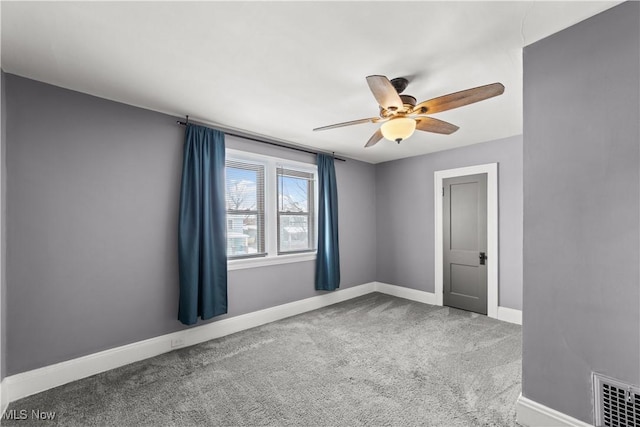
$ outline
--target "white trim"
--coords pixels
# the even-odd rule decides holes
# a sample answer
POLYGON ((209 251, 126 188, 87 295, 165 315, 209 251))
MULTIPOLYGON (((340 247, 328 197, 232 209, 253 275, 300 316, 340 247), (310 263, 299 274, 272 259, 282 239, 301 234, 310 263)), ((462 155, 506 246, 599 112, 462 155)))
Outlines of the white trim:
POLYGON ((499 306, 497 313, 497 317, 499 320, 520 325, 522 325, 522 311, 520 310, 499 306))
POLYGON ((436 299, 434 293, 388 284, 379 282, 375 282, 375 291, 386 294, 410 300, 432 305, 436 305, 436 299))
POLYGON ((314 252, 295 254, 262 257, 256 258, 252 258, 228 260, 227 266, 227 270, 230 271, 251 268, 261 267, 280 264, 284 264, 309 261, 315 261, 318 253, 314 251, 314 252))
MULTIPOLYGON (((437 299, 435 293, 428 292, 389 284, 379 282, 375 282, 375 291, 386 294, 431 305, 442 305, 436 303, 437 299)), ((503 321, 520 325, 522 325, 522 314, 521 310, 498 306, 496 319, 503 321)))
POLYGON ((196 327, 107 350, 7 377, 2 381, 6 387, 1 395, 8 403, 58 386, 112 369, 162 354, 170 351, 174 348, 193 345, 320 308, 374 292, 376 286, 373 282, 301 300, 241 315, 196 327))
POLYGON ((290 166, 294 169, 297 169, 317 175, 317 164, 310 162, 304 162, 282 158, 275 156, 256 153, 239 149, 226 148, 225 151, 229 158, 245 161, 254 162, 259 164, 272 162, 275 164, 280 164, 286 166, 290 166))
POLYGON ((516 405, 517 422, 524 426, 530 426, 563 427, 567 426, 574 427, 588 427, 593 425, 586 423, 563 413, 553 409, 520 395, 518 398, 516 405))
MULTIPOLYGON (((378 292, 422 303, 435 305, 436 297, 434 293, 378 282, 368 283, 241 315, 122 346, 25 372, 7 377, 0 384, 0 404, 3 412, 10 402, 74 381, 168 352, 176 348, 193 345, 327 306, 371 293, 378 292)), ((505 319, 514 318, 516 310, 500 307, 505 319)))
POLYGON ((277 198, 277 167, 283 167, 314 174, 314 210, 313 214, 314 240, 310 247, 316 247, 318 224, 318 216, 317 212, 318 202, 318 187, 317 164, 307 163, 235 149, 226 148, 225 152, 228 160, 251 163, 264 166, 264 220, 265 246, 266 256, 253 258, 229 259, 227 265, 228 271, 307 261, 316 261, 316 251, 310 252, 278 255, 277 198))
POLYGON ((434 171, 434 194, 435 260, 434 259, 436 305, 443 305, 443 225, 442 211, 443 207, 442 196, 443 179, 453 177, 487 173, 487 288, 487 316, 498 319, 498 194, 497 178, 498 168, 498 163, 480 165, 439 171, 434 171))

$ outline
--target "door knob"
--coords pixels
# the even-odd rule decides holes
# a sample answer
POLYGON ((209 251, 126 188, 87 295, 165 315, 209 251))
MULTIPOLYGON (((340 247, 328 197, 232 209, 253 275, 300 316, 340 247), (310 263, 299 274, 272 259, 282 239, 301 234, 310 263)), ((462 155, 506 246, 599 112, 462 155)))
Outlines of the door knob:
POLYGON ((479 264, 481 265, 485 265, 486 263, 487 256, 485 252, 480 252, 479 257, 479 264))

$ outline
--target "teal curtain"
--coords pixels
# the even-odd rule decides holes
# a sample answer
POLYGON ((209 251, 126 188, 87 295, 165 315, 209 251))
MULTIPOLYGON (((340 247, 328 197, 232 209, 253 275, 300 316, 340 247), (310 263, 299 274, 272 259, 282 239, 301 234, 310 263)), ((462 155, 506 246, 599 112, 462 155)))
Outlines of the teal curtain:
POLYGON ((340 283, 340 267, 338 235, 338 201, 334 162, 333 156, 318 153, 317 158, 319 195, 318 218, 318 242, 315 278, 315 289, 331 291, 337 289, 340 283))
POLYGON ((225 136, 223 132, 196 125, 186 125, 179 213, 179 268, 180 290, 178 320, 187 325, 196 324, 198 315, 204 320, 227 312, 227 273, 226 240, 225 175, 225 136))

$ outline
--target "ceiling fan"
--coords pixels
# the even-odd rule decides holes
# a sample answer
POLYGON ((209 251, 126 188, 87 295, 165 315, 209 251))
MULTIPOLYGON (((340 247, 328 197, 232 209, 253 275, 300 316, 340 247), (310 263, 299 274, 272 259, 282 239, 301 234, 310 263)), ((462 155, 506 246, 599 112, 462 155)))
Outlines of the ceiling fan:
POLYGON ((500 95, 504 92, 504 86, 500 83, 494 83, 434 98, 420 103, 416 103, 416 98, 410 95, 401 94, 406 88, 409 82, 406 78, 396 78, 389 80, 386 76, 378 75, 373 75, 366 78, 369 87, 380 107, 380 116, 351 121, 320 127, 312 130, 318 131, 365 123, 384 123, 371 137, 364 147, 371 147, 384 138, 398 143, 411 136, 416 129, 423 131, 444 134, 450 134, 457 131, 459 127, 447 122, 430 117, 427 115, 460 107, 500 95))

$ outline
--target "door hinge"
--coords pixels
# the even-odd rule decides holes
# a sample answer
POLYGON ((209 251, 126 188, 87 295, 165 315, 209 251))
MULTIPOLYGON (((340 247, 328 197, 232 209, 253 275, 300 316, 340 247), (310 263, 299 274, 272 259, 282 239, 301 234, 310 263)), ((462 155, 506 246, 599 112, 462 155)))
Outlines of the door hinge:
POLYGON ((442 195, 444 198, 445 192, 445 190, 443 186, 442 191, 442 195))

